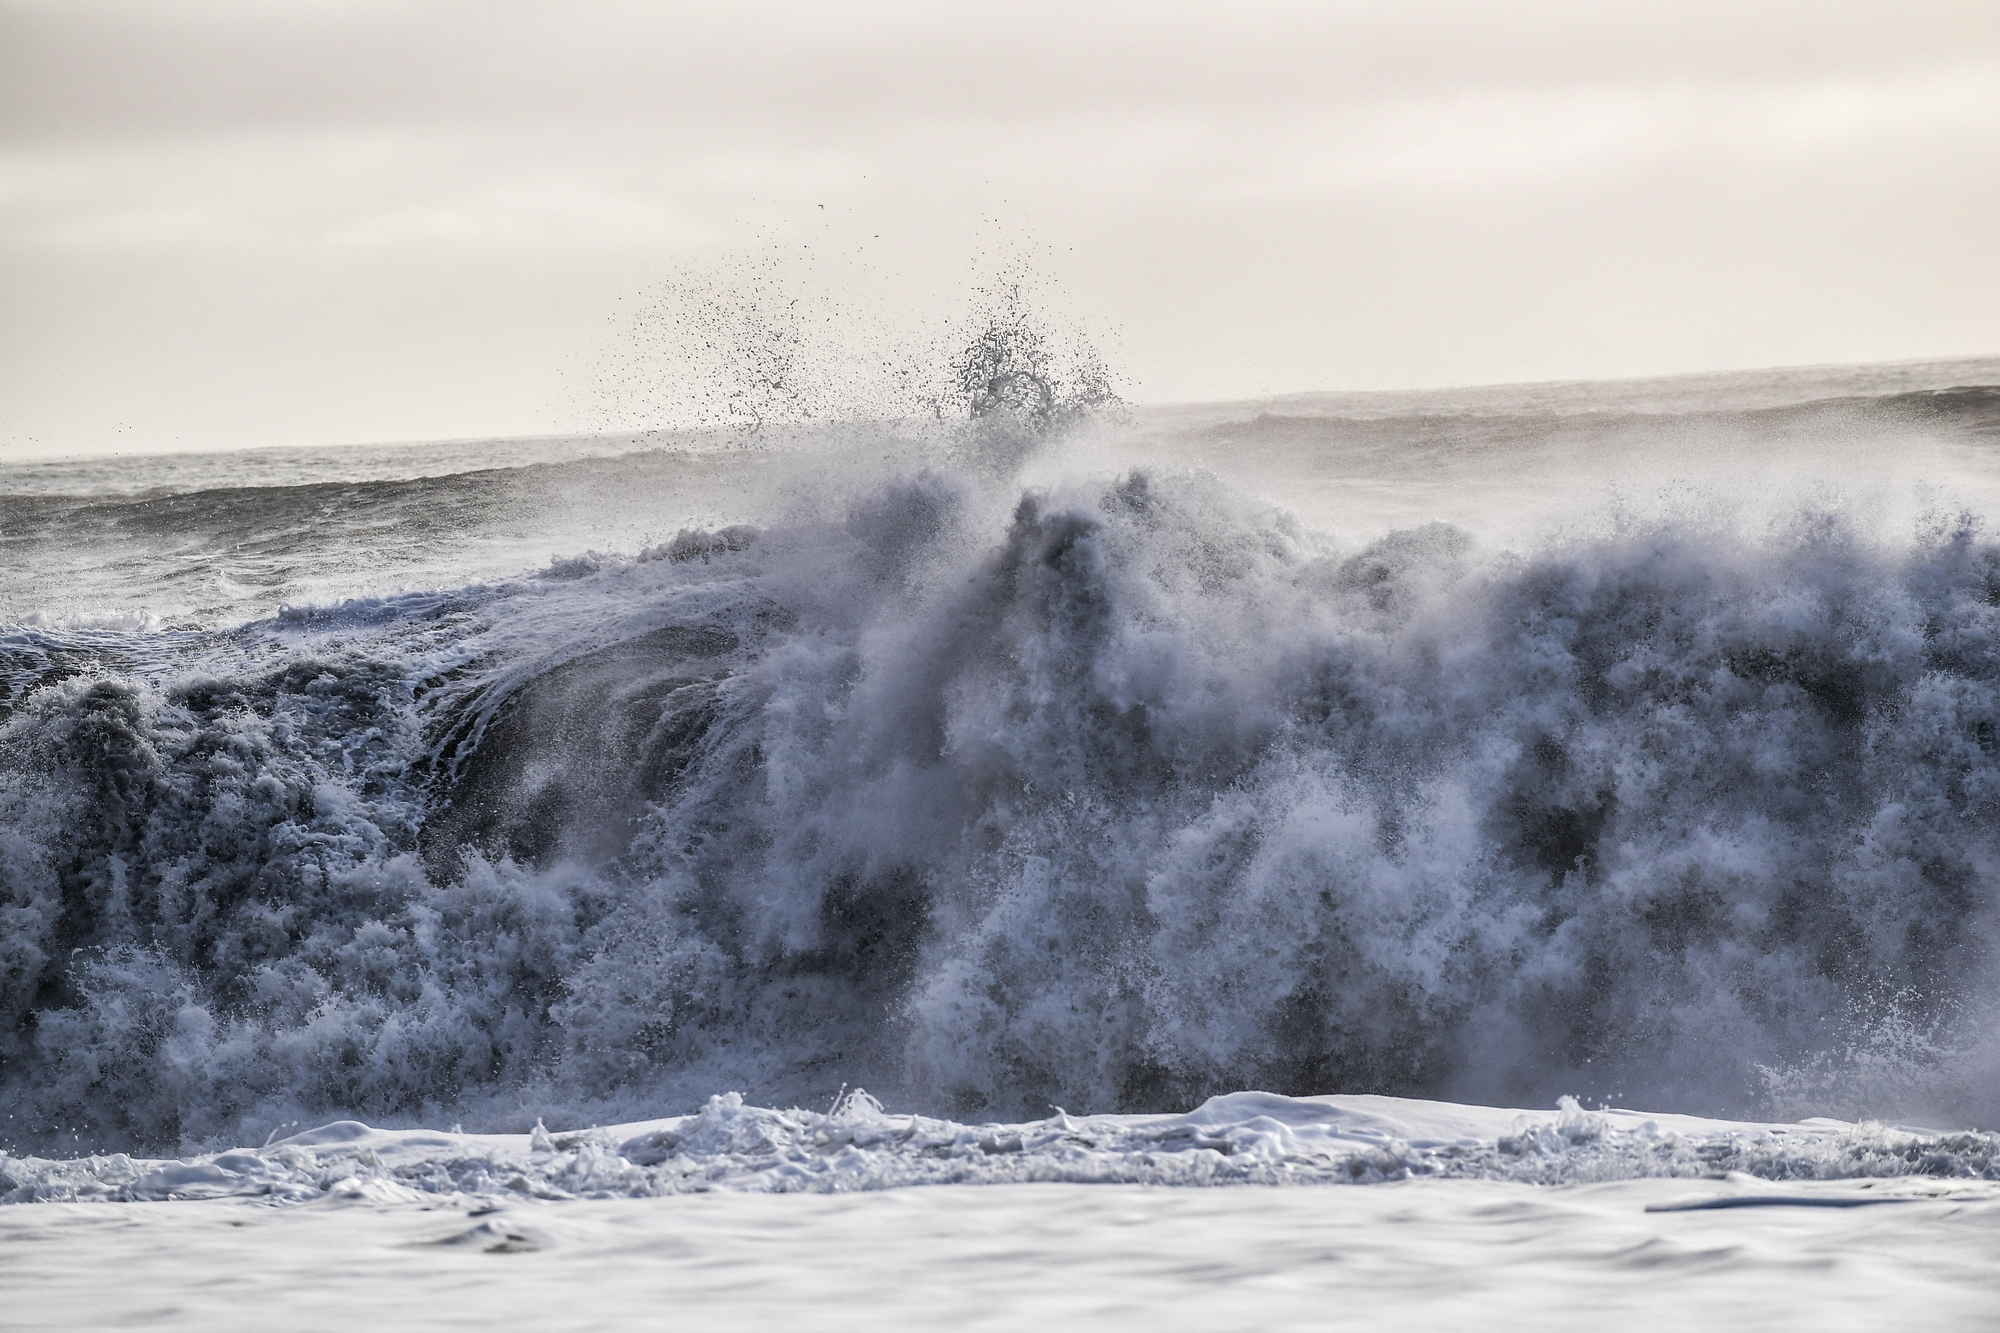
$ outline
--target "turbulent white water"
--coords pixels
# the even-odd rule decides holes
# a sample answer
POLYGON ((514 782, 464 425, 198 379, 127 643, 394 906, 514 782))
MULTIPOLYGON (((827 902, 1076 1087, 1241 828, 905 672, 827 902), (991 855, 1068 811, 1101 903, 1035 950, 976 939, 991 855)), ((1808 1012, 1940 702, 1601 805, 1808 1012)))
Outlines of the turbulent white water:
MULTIPOLYGON (((377 1130, 355 1121, 337 1122, 255 1147, 169 1160, 136 1160, 123 1153, 59 1160, 0 1154, 0 1202, 150 1201, 239 1198, 306 1204, 346 1199, 390 1203, 644 1198, 695 1193, 840 1193, 919 1185, 1051 1182, 1196 1186, 1350 1184, 1430 1178, 1553 1184, 1648 1178, 1786 1182, 1922 1180, 1935 1196, 2000 1200, 2000 1135, 1902 1129, 1821 1119, 1784 1126, 1618 1111, 1588 1112, 1569 1097, 1553 1115, 1372 1096, 1294 1099, 1266 1093, 1228 1093, 1184 1114, 1087 1116, 971 1125, 916 1115, 890 1115, 871 1095, 856 1091, 825 1112, 748 1107, 739 1095, 716 1096, 695 1115, 553 1135, 538 1123, 528 1136, 377 1130)), ((1761 1188, 1690 1195, 1680 1207, 1856 1205, 1876 1196, 1761 1188)))
MULTIPOLYGON (((868 1181, 1037 1178, 1039 1157, 960 1153, 961 1122, 1025 1126, 1047 1113, 1176 1113, 1221 1093, 1379 1093, 1553 1107, 1558 1096, 1715 1114, 1992 1126, 2000 1101, 1993 942, 2000 816, 2000 544, 1987 536, 2000 397, 1965 366, 1823 373, 1806 404, 1784 382, 1652 388, 1631 404, 1581 387, 1476 402, 1310 403, 1088 419, 1047 394, 959 427, 824 426, 744 449, 708 443, 430 476, 424 455, 284 458, 204 459, 120 485, 118 460, 0 472, 0 709, 0 1142, 13 1159, 218 1149, 341 1117, 501 1131, 692 1112, 726 1089, 757 1105, 823 1105, 857 1082, 944 1127, 868 1181)), ((1875 1153, 1866 1171, 1988 1173, 1989 1138, 1875 1153)), ((139 1197, 146 1169, 78 1166, 33 1177, 139 1197)), ((1656 1157, 1564 1155, 1575 1171, 1649 1174, 1656 1157)), ((1525 1177, 1492 1135, 1479 1170, 1525 1177)), ((1259 1159, 1231 1151, 1200 1169, 1221 1179, 1259 1159)))

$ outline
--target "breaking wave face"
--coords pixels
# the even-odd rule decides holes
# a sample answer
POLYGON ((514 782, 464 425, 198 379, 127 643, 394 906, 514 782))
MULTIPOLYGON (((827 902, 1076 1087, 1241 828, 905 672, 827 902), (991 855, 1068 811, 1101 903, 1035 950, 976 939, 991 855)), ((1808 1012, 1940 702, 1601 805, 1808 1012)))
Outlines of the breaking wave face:
POLYGON ((5 646, 12 714, 0 735, 0 1109, 12 1144, 112 1149, 235 1141, 332 1114, 490 1124, 693 1108, 724 1087, 768 1104, 826 1098, 857 1081, 902 1104, 958 1117, 1181 1108, 1226 1091, 1391 1093, 1546 1106, 1561 1092, 1700 1110, 1782 1109, 1991 1117, 1997 1103, 1988 1029, 2000 832, 2000 547, 1965 519, 1893 544, 1811 506, 1766 529, 1681 514, 1510 556, 1439 523, 1348 549, 1194 471, 1032 487, 945 466, 868 487, 766 528, 693 532, 629 558, 587 556, 513 582, 288 613, 229 631, 18 633, 5 646), (1857 1051, 1881 1077, 1853 1094, 1857 1051))

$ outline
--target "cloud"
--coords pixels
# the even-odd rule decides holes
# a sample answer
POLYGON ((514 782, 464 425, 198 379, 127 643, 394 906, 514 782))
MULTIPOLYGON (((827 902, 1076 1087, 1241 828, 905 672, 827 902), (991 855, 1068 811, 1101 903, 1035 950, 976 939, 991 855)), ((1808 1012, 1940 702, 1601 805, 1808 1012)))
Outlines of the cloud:
POLYGON ((421 433, 458 411, 542 427, 524 384, 549 379, 605 304, 661 271, 788 228, 886 248, 874 281, 914 291, 998 218, 1069 256, 1071 285, 1133 334, 1131 371, 1156 396, 1706 365, 1724 359, 1979 351, 1994 327, 1980 222, 2000 209, 2000 8, 1985 0, 1612 4, 1597 0, 1261 0, 1251 3, 729 3, 321 0, 0 0, 0 293, 9 311, 0 401, 27 423, 90 420, 81 366, 140 385, 168 344, 213 391, 173 408, 224 437, 421 433), (453 273, 482 299, 429 299, 395 315, 411 347, 492 348, 493 375, 398 375, 354 418, 352 383, 378 370, 335 364, 325 346, 373 347, 367 328, 432 271, 453 273), (242 393, 228 406, 233 375, 295 386, 286 398, 242 393), (1828 319, 1826 273, 1838 272, 1849 324, 1828 319), (314 321, 317 342, 272 335, 294 317, 314 321), (1727 339, 1704 325, 1704 309, 1734 311, 1727 339), (1481 324, 1505 319, 1507 356, 1481 324))

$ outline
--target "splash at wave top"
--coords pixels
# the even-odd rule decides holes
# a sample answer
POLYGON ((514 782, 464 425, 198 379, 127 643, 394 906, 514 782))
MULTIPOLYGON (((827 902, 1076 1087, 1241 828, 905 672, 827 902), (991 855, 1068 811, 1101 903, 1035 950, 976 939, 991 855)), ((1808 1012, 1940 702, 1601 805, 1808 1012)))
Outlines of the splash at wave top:
MULTIPOLYGON (((1886 526, 1823 494, 1760 515, 1682 504, 1503 543, 1467 521, 1411 523, 1352 538, 1215 465, 1065 462, 1064 441, 1143 429, 1065 420, 1026 439, 1013 417, 1002 464, 957 448, 870 469, 758 517, 521 574, 138 629, 42 617, 0 637, 0 1145, 18 1154, 153 1153, 273 1141, 271 1151, 213 1171, 311 1176, 324 1144, 283 1137, 335 1118, 501 1132, 699 1112, 654 1144, 535 1145, 549 1189, 588 1146, 622 1192, 662 1191, 747 1147, 682 1148, 747 1134, 874 1151, 908 1127, 871 1180, 1038 1178, 1090 1114, 1139 1180, 1196 1170, 1166 1148, 1214 1138, 1210 1175, 1291 1161, 1254 1122, 1320 1093, 1553 1106, 1559 1096, 1723 1115, 1898 1117, 1990 1125, 2000 1096, 1991 1026, 2000 829, 2000 547, 1963 505, 1886 526), (755 1104, 825 1106, 858 1083, 906 1115, 757 1112, 755 1104)), ((1331 1176, 1433 1171, 1681 1173, 1721 1159, 1687 1140, 1568 1119, 1448 1139, 1304 1155, 1331 1176)), ((1383 438, 1474 440, 1489 461, 1580 426, 1514 406, 1479 415, 1236 421, 1235 438, 1330 439, 1312 466, 1381 480, 1383 438)), ((1993 1140, 1821 1127, 1779 1153, 1767 1174, 1988 1173, 1993 1140)), ((369 481, 312 540, 364 563, 390 524, 369 481)), ((1935 400, 1923 428, 1964 450, 1987 447, 1993 394, 1935 400)), ((329 503, 323 485, 255 495, 273 532, 329 503)), ((103 1167, 74 1189, 145 1194, 145 1167, 103 1167)), ((1739 435, 1802 429, 1754 409, 1727 418, 1739 435)), ((1668 415, 1589 420, 1657 441, 1668 415)), ((424 482, 436 495, 509 483, 471 473, 424 482)), ((168 497, 196 520, 220 489, 168 497)), ((581 475, 630 476, 634 463, 596 461, 581 475)))

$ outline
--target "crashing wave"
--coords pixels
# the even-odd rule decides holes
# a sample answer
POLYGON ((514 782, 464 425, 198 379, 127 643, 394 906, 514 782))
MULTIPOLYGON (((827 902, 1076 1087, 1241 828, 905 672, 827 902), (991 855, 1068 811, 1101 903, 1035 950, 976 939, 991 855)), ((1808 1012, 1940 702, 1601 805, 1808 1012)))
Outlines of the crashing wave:
POLYGON ((1878 995, 1921 1040, 1886 1103, 1841 1110, 1979 1121, 1995 1107, 1988 1004, 2000 817, 2000 549, 1969 520, 1938 523, 1898 546, 1810 508, 1762 534, 1682 516, 1510 556, 1438 524, 1346 549, 1198 473, 1133 472, 1111 484, 1012 491, 990 478, 924 471, 761 531, 691 532, 630 559, 595 555, 536 578, 296 612, 234 630, 146 636, 23 630, 5 644, 10 712, 0 738, 0 1096, 14 1146, 139 1150, 243 1141, 300 1118, 493 1119, 525 1098, 572 1120, 627 1118, 735 1085, 758 1101, 808 1101, 860 1079, 934 1115, 1020 1117, 1048 1104, 1158 1111, 1245 1086, 1546 1102, 1558 1093, 1739 1111, 1758 1106, 1769 1070, 1820 1069, 1870 1024, 1878 995))

